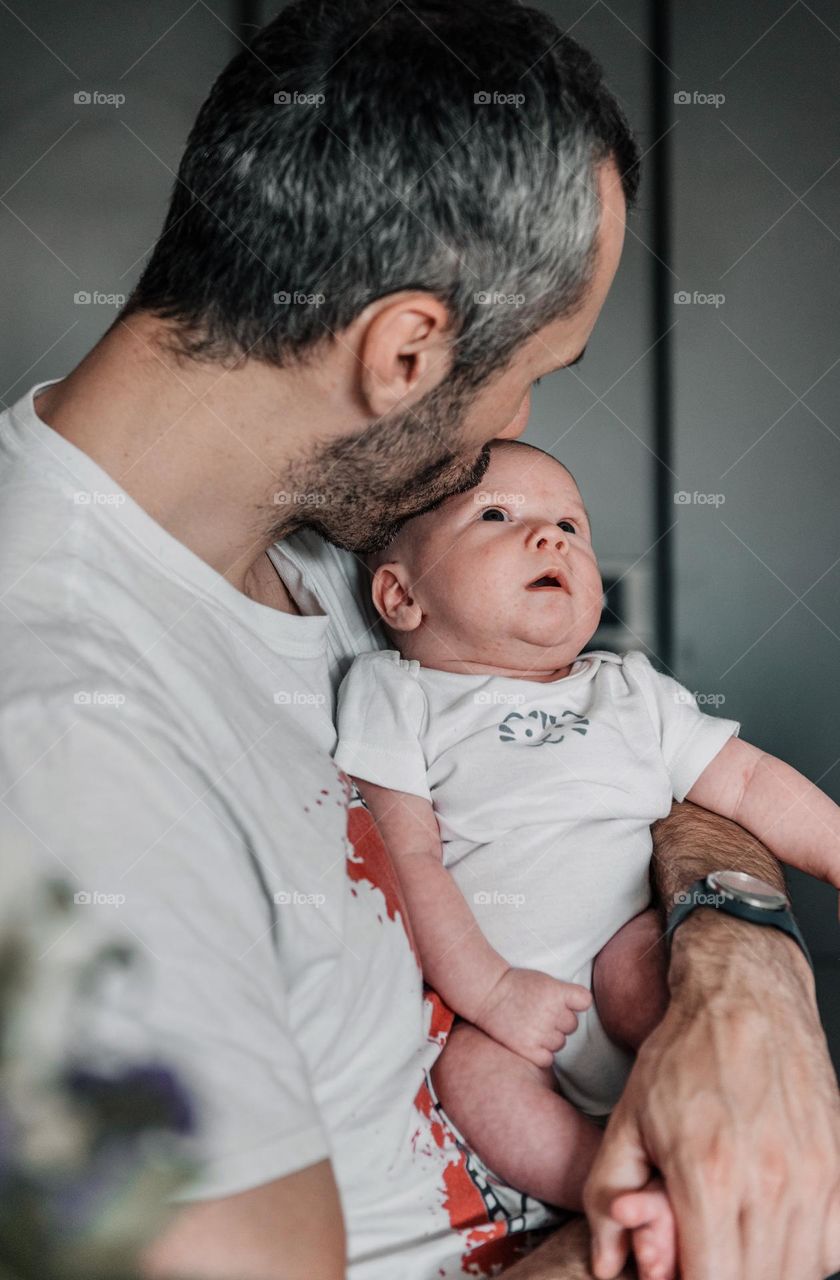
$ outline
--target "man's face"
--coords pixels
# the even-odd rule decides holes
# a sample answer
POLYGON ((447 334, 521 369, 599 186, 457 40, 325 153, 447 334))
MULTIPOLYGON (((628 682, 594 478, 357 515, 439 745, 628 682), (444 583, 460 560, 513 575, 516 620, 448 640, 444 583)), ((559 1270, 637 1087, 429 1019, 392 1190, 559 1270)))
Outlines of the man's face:
POLYGON ((328 541, 362 555, 386 547, 408 517, 435 507, 451 495, 469 490, 482 479, 489 463, 488 442, 495 438, 516 438, 527 425, 531 386, 537 378, 576 361, 585 347, 615 275, 622 250, 625 225, 625 200, 616 167, 610 160, 598 168, 598 185, 602 211, 596 242, 595 268, 590 286, 575 314, 549 323, 526 340, 504 371, 476 392, 450 389, 444 382, 410 410, 379 421, 355 437, 333 442, 314 461, 314 471, 330 491, 330 501, 311 523, 328 541))

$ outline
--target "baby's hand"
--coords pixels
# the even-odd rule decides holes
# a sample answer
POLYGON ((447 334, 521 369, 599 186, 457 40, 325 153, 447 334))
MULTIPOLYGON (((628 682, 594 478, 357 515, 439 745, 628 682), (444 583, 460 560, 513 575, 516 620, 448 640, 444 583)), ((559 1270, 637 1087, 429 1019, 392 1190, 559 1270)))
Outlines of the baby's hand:
POLYGON ((591 992, 583 986, 559 981, 539 971, 509 968, 502 975, 482 1004, 474 1023, 494 1039, 540 1067, 550 1067, 554 1053, 563 1047, 567 1036, 577 1028, 578 1020, 576 1014, 589 1008, 592 1002, 591 992))

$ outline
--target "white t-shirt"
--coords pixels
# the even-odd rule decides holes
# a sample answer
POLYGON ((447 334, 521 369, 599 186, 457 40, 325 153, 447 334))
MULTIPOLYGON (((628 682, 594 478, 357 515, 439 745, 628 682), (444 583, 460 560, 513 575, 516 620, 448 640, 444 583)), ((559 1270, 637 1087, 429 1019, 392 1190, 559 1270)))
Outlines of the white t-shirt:
MULTIPOLYGON (((157 524, 97 464, 38 419, 32 402, 44 381, 0 417, 0 808, 2 856, 32 861, 78 890, 78 929, 104 918, 139 950, 147 971, 146 999, 132 1014, 163 1058, 193 1084, 201 1121, 196 1152, 202 1170, 182 1198, 218 1197, 246 1190, 329 1157, 343 1202, 353 1280, 423 1280, 462 1273, 462 1262, 547 1216, 533 1203, 478 1190, 484 1172, 436 1110, 426 1076, 448 1028, 445 1010, 422 998, 421 974, 407 939, 396 884, 366 826, 367 815, 330 757, 335 741, 332 708, 335 680, 359 649, 384 642, 354 594, 352 558, 308 534, 275 548, 274 558, 306 616, 287 615, 249 600, 157 524)), ((129 1034, 124 1010, 105 1007, 97 1024, 103 1051, 119 1052, 129 1034)))
MULTIPOLYGON (((440 828, 443 858, 491 945, 514 966, 539 969, 558 978, 590 985, 593 958, 616 932, 650 903, 651 824, 671 811, 672 797, 681 800, 738 727, 736 722, 703 714, 686 688, 654 669, 642 653, 591 652, 576 661, 567 677, 546 683, 493 675, 453 673, 426 667, 390 649, 359 655, 339 688, 336 761, 347 774, 431 800, 440 828)), ((628 1059, 611 1051, 593 1009, 555 1060, 559 1080, 574 1101, 596 1115, 615 1104, 627 1073, 628 1059), (608 1080, 601 1078, 600 1059, 606 1051, 614 1061, 608 1080)))

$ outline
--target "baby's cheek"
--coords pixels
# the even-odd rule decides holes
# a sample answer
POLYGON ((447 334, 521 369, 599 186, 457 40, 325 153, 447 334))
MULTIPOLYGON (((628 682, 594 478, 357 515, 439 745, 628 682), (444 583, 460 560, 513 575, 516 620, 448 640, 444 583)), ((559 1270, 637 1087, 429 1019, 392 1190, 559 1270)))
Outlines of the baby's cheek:
POLYGON ((450 618, 463 619, 465 623, 475 619, 491 602, 494 586, 492 575, 480 568, 476 568, 469 572, 458 572, 450 573, 448 567, 441 566, 441 579, 436 592, 444 598, 442 602, 446 613, 450 618))
POLYGON ((603 585, 600 574, 594 567, 588 576, 586 591, 591 600, 593 606, 601 607, 603 602, 603 585))

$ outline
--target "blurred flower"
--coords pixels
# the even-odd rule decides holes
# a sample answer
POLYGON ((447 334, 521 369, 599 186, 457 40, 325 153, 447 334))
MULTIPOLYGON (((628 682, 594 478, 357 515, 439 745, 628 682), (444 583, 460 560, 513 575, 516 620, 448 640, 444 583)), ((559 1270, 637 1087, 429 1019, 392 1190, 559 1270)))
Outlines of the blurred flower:
POLYGON ((145 1043, 137 1011, 143 1006, 143 966, 120 934, 115 916, 78 908, 71 884, 38 876, 30 859, 5 856, 0 874, 0 1280, 129 1280, 139 1252, 166 1224, 170 1194, 196 1171, 185 1141, 195 1127, 193 1104, 175 1073, 145 1043))

